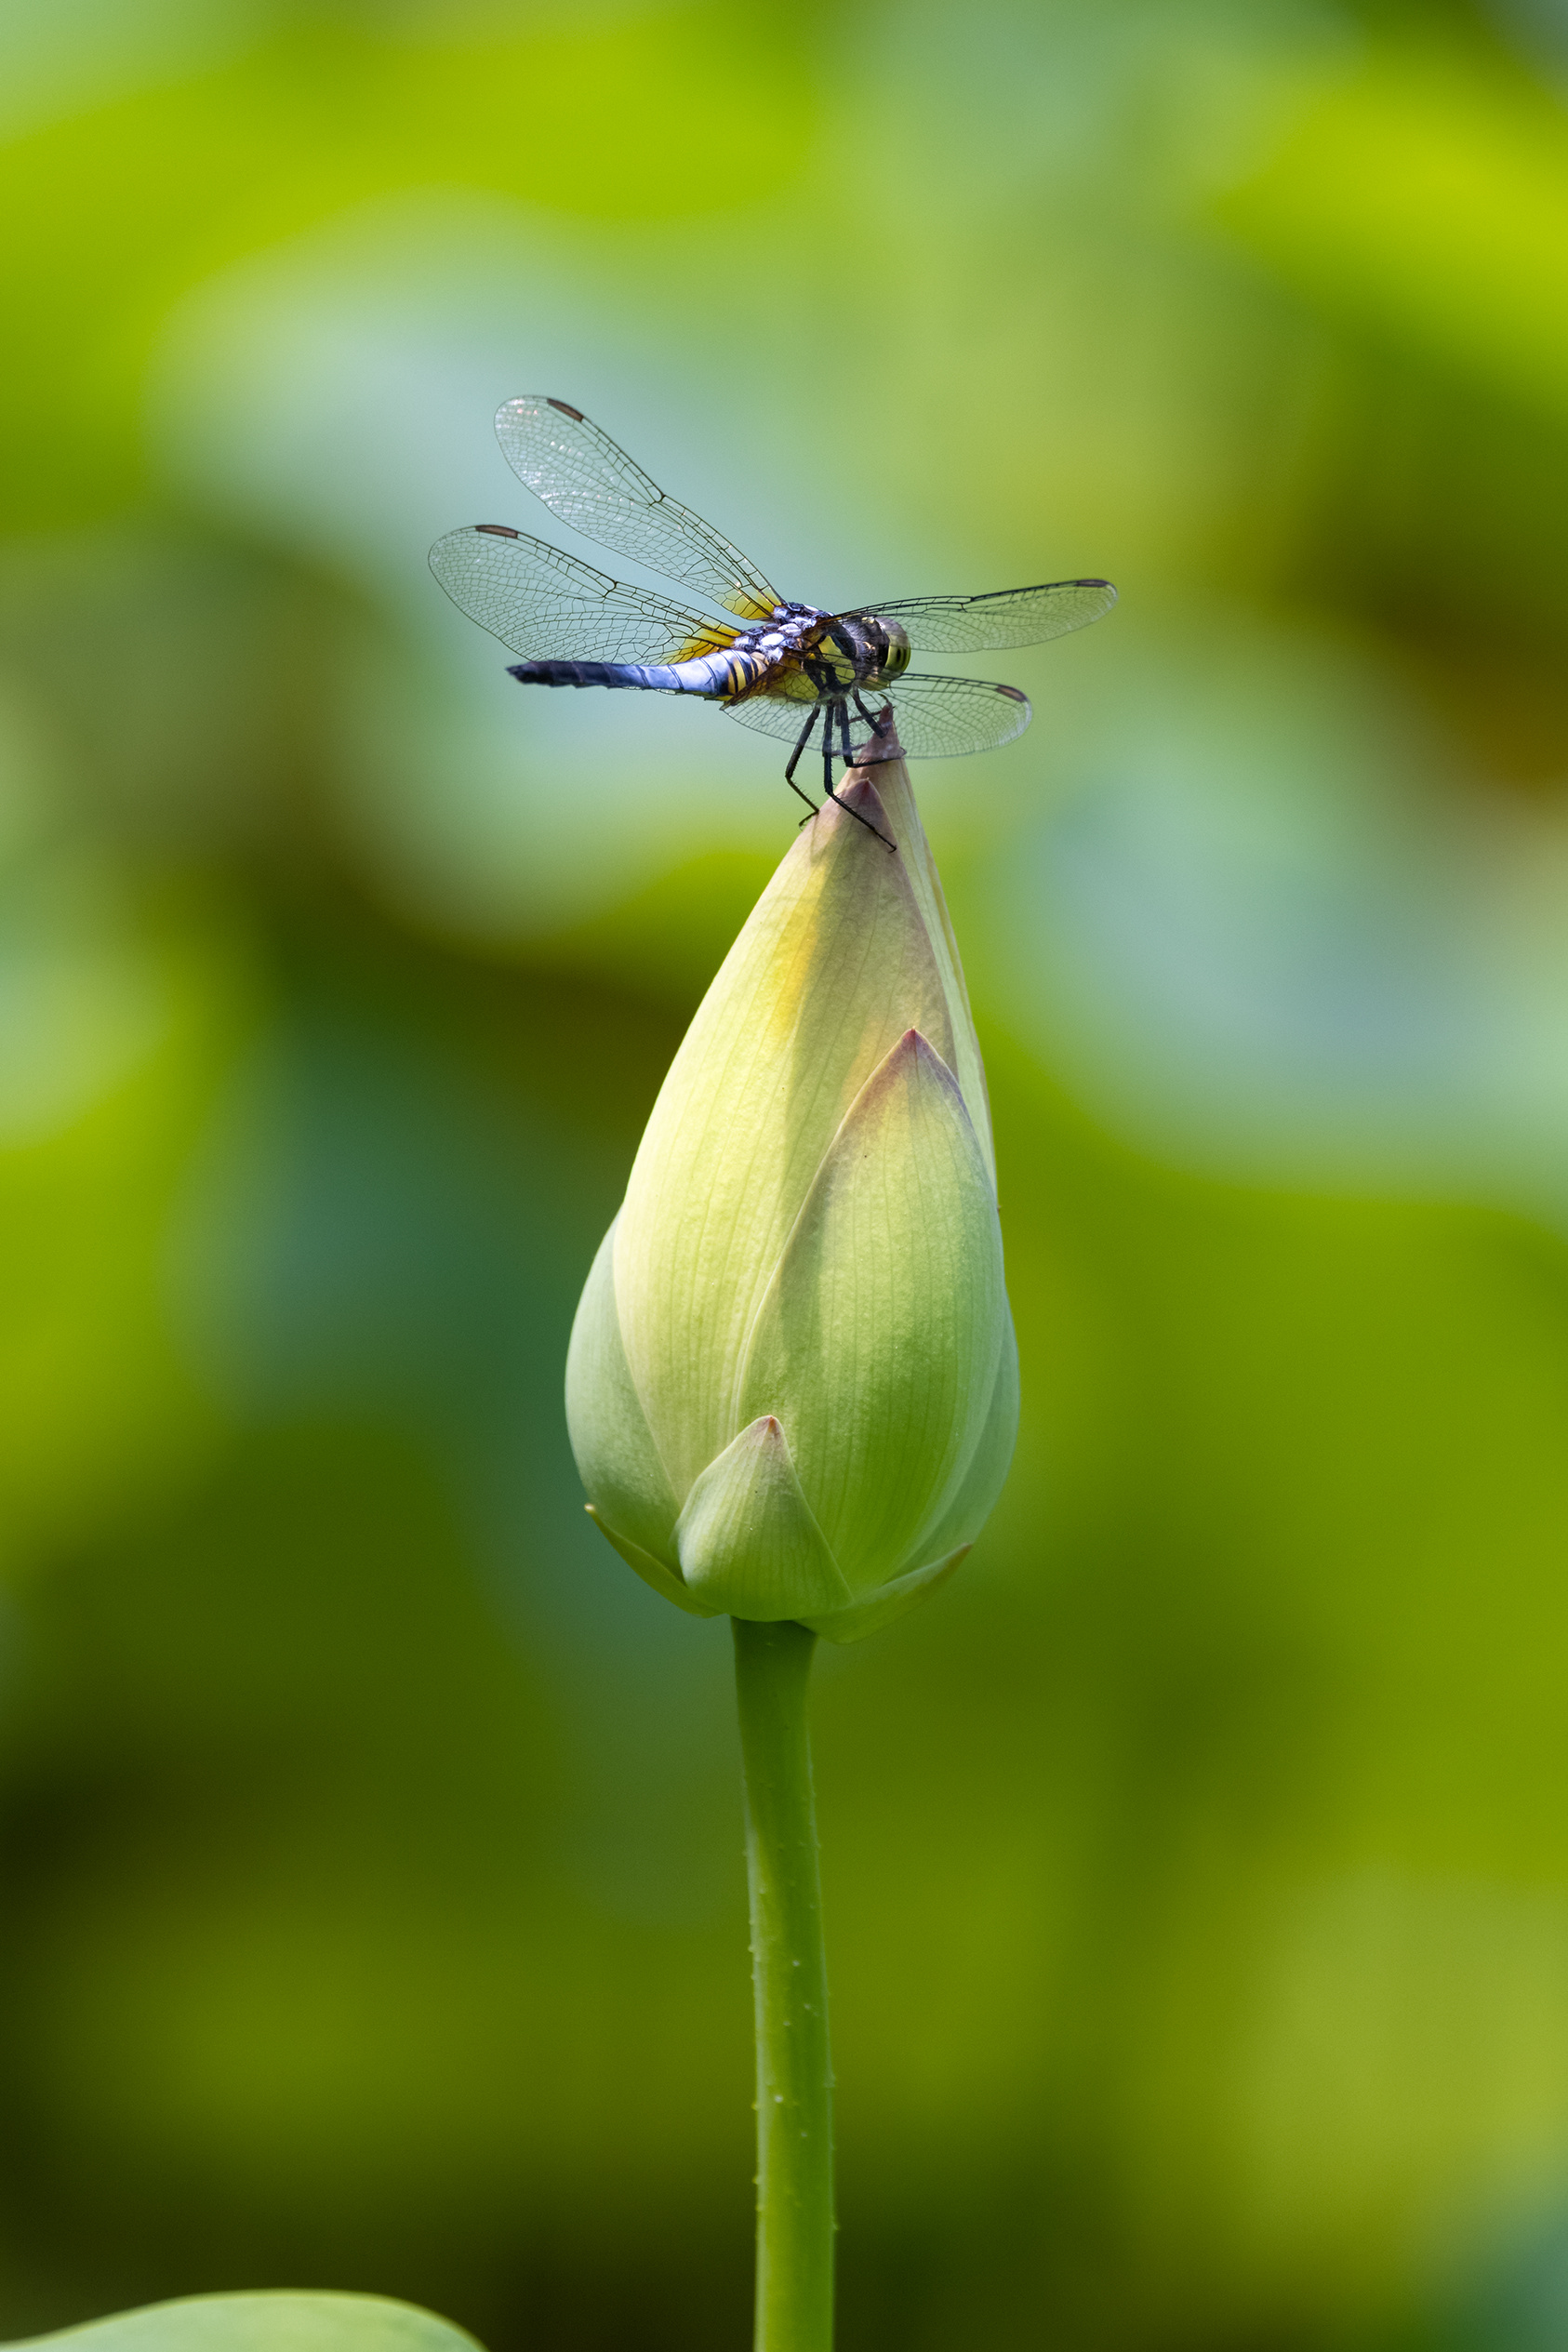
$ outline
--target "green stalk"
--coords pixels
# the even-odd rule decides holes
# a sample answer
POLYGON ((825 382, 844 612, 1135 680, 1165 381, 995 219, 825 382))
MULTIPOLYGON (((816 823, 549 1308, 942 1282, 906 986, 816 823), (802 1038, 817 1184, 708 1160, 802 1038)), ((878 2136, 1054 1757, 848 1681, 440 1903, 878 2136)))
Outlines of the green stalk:
POLYGON ((807 1727, 807 1689, 816 1637, 800 1624, 755 1622, 733 1619, 745 1792, 757 2053, 757 2196, 755 2352, 831 2352, 833 2322, 833 2212, 831 2085, 817 1847, 807 1727))

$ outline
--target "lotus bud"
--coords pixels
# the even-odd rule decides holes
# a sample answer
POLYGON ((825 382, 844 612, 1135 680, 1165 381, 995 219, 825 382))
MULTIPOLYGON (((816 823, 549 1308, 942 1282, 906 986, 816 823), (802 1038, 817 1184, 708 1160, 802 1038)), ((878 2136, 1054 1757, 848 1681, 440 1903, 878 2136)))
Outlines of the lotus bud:
POLYGON ((624 1203, 594 1261, 574 1326, 565 1382, 569 1432, 593 1518, 626 1561, 658 1591, 696 1615, 799 1621, 834 1641, 854 1641, 898 1615, 958 1566, 990 1510, 1009 1467, 1017 1419, 1017 1354, 1005 1291, 985 1080, 952 930, 901 759, 854 771, 782 860, 709 990, 666 1078, 633 1165, 624 1203))

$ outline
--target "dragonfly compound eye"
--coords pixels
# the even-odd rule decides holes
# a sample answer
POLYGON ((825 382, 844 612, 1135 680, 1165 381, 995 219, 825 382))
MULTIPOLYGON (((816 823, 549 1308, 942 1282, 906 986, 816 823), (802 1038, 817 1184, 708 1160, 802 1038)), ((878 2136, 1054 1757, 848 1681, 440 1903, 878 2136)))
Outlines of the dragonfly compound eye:
POLYGON ((882 656, 878 684, 896 677, 908 668, 911 652, 910 640, 904 627, 896 620, 879 619, 876 625, 885 643, 885 651, 882 656))

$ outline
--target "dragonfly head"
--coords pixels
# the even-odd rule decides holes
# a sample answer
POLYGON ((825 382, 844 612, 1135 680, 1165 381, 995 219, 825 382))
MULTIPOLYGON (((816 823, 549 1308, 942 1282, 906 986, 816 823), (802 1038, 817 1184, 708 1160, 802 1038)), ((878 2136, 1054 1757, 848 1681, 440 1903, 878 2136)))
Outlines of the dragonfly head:
POLYGON ((878 671, 869 683, 882 684, 908 669, 911 653, 910 641, 903 626, 896 620, 878 618, 870 623, 868 633, 880 656, 878 671))
POLYGON ((844 684, 857 684, 871 686, 884 684, 907 669, 910 657, 910 639, 899 622, 866 614, 838 617, 831 624, 818 651, 828 658, 844 684))

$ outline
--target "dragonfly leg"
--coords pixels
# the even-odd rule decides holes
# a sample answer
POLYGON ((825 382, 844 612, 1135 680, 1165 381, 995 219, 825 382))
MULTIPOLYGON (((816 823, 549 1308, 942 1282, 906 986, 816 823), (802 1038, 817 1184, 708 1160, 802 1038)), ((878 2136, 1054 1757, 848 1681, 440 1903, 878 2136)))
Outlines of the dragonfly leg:
POLYGON ((816 725, 821 707, 815 703, 792 751, 785 772, 785 781, 792 791, 804 802, 813 816, 817 812, 817 804, 810 802, 809 797, 793 780, 795 767, 816 725))
POLYGON ((871 728, 875 738, 880 743, 887 730, 892 713, 886 705, 880 712, 869 711, 857 689, 854 697, 858 713, 871 728))
POLYGON ((869 830, 894 853, 897 845, 858 810, 840 799, 831 783, 831 740, 833 719, 836 714, 839 724, 843 748, 842 755, 847 767, 855 764, 848 725, 846 703, 842 699, 831 707, 824 731, 824 746, 825 794, 869 830))

